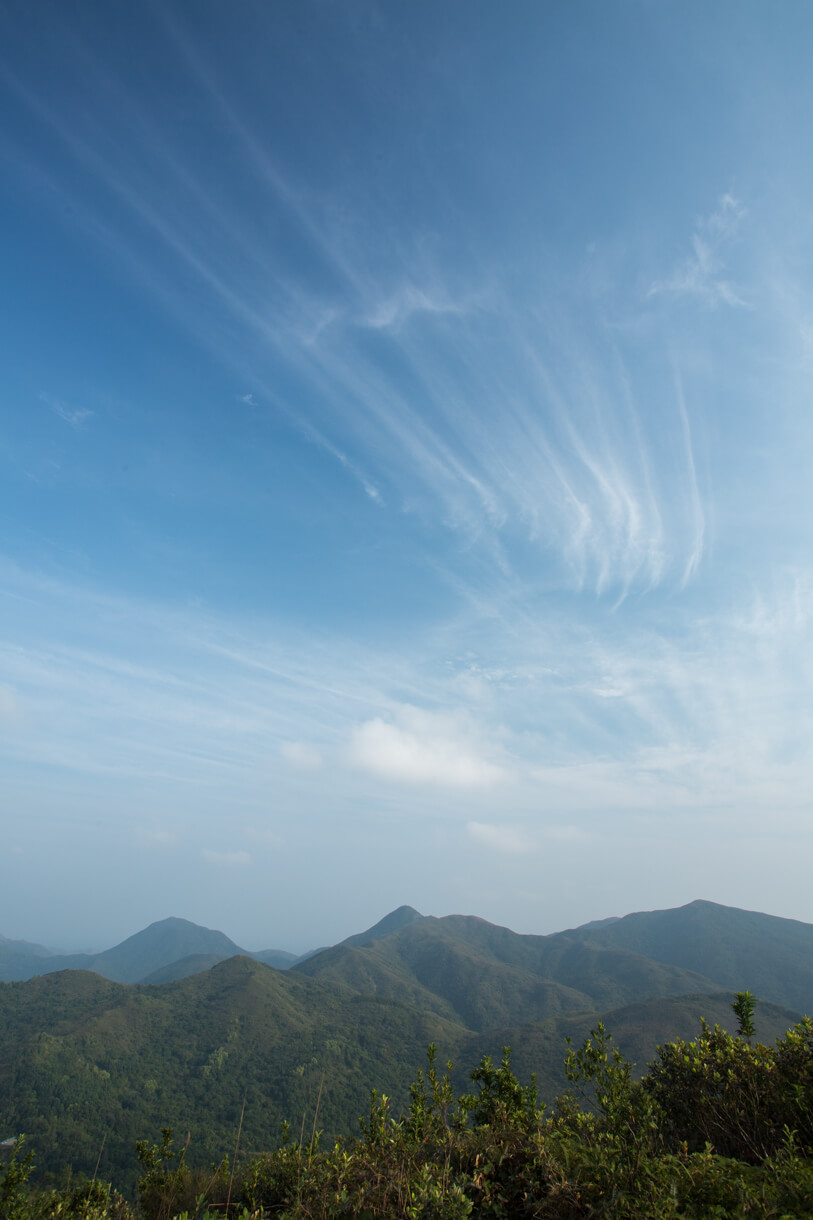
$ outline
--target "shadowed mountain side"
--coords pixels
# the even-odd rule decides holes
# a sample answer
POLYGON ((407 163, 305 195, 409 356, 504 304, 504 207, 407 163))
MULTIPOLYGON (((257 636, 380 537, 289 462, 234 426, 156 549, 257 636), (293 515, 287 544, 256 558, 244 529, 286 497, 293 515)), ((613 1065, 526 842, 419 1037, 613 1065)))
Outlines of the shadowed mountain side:
POLYGON ((364 994, 388 994, 445 1014, 451 1013, 470 1029, 482 1030, 494 1025, 523 1023, 564 1012, 608 1008, 655 996, 719 991, 719 982, 621 950, 607 949, 563 936, 545 937, 523 936, 473 918, 456 916, 439 919, 427 917, 364 947, 337 946, 293 968, 315 978, 324 976, 347 983, 364 994), (428 1002, 426 992, 437 998, 428 1002))
POLYGON ((408 1087, 433 1040, 442 1055, 455 1057, 464 1031, 436 1016, 383 999, 355 994, 347 987, 274 970, 245 957, 233 957, 203 973, 159 986, 122 986, 85 972, 64 972, 0 986, 0 1129, 25 1130, 43 1163, 56 1173, 68 1163, 92 1173, 103 1136, 107 1135, 100 1173, 132 1180, 134 1140, 155 1137, 163 1125, 191 1135, 192 1155, 201 1163, 220 1159, 225 1141, 237 1129, 244 1093, 246 1102, 241 1149, 258 1152, 277 1143, 282 1119, 311 1126, 319 1097, 319 1125, 327 1137, 357 1129, 358 1117, 369 1109, 370 1089, 385 1088, 399 1108, 407 1103, 408 1087))
POLYGON ((472 1029, 480 1030, 509 1021, 537 1020, 565 1011, 593 1007, 586 995, 516 969, 478 957, 467 948, 434 933, 426 940, 417 942, 417 951, 406 961, 395 954, 389 940, 361 947, 338 946, 295 968, 311 977, 343 982, 362 994, 385 996, 438 1014, 472 1029))
POLYGON ((578 991, 588 998, 588 1008, 616 1007, 639 999, 655 996, 717 991, 721 988, 717 980, 624 949, 588 944, 584 939, 563 933, 546 936, 523 935, 474 917, 454 915, 436 919, 427 918, 418 926, 388 939, 388 943, 397 943, 399 956, 409 961, 414 951, 410 945, 422 935, 429 936, 435 930, 454 942, 467 945, 480 956, 520 969, 578 991))
POLYGON ((448 1020, 459 1022, 459 1017, 453 1005, 446 999, 421 985, 409 969, 387 954, 377 952, 377 946, 356 947, 340 944, 296 965, 291 972, 327 982, 334 982, 345 986, 362 995, 385 997, 438 1015, 448 1020))
POLYGON ((139 981, 143 985, 158 985, 183 979, 210 969, 227 958, 210 954, 193 954, 170 963, 160 968, 139 981))
MULTIPOLYGON (((507 1027, 472 1036, 460 1050, 467 1062, 476 1062, 487 1053, 497 1062, 505 1045, 511 1046, 513 1069, 525 1081, 535 1072, 540 1096, 548 1104, 569 1087, 564 1066, 567 1036, 577 1048, 601 1020, 624 1056, 636 1065, 635 1076, 642 1076, 649 1062, 655 1058, 658 1046, 677 1039, 691 1041, 699 1035, 703 1017, 712 1026, 717 1024, 731 1032, 736 1032, 736 1020, 731 1008, 732 994, 725 992, 711 995, 692 995, 648 1000, 601 1013, 573 1014, 519 1027, 507 1027)), ((756 1011, 756 1037, 769 1045, 800 1020, 800 1014, 776 1005, 758 1003, 756 1011)))
POLYGON ((595 1007, 586 991, 564 985, 559 980, 542 978, 533 973, 479 954, 470 946, 464 945, 435 926, 423 930, 422 926, 396 935, 377 947, 382 951, 389 949, 407 966, 424 988, 442 996, 452 1005, 459 1020, 470 1029, 481 1030, 507 1022, 520 1023, 529 1020, 538 1020, 564 1012, 595 1007))
POLYGON ((588 926, 563 934, 606 947, 630 950, 661 962, 699 972, 732 991, 749 990, 760 998, 805 1013, 813 1013, 813 925, 698 900, 680 908, 632 914, 602 926, 588 926))

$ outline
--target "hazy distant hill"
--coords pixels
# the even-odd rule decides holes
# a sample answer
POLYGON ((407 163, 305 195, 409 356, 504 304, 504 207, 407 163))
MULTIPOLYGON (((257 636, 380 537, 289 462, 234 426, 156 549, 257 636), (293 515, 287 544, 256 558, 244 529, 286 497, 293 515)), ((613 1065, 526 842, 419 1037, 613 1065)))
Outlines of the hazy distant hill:
MULTIPOLYGON (((0 939, 0 981, 15 981, 64 970, 89 970, 113 981, 132 983, 146 981, 157 983, 183 977, 192 972, 195 964, 198 970, 204 970, 232 956, 243 955, 247 952, 221 932, 202 927, 184 919, 168 918, 156 922, 110 949, 98 954, 55 955, 43 947, 0 939)), ((283 970, 303 959, 281 950, 267 950, 250 956, 283 970)))
POLYGON ((52 951, 41 945, 23 940, 12 940, 0 935, 0 955, 11 957, 48 957, 53 956, 52 951))
POLYGON ((287 969, 303 958, 283 950, 276 950, 270 949, 248 954, 256 960, 273 967, 277 969, 287 969))
POLYGON ((603 925, 589 925, 561 935, 580 938, 593 944, 633 951, 655 960, 700 973, 716 981, 720 987, 734 991, 748 989, 762 998, 798 1011, 813 1013, 813 925, 699 900, 680 908, 633 914, 603 925))
POLYGON ((365 945, 341 944, 293 967, 294 971, 345 983, 364 994, 385 995, 453 1017, 470 1029, 483 1030, 491 1026, 539 1020, 568 1011, 594 1011, 650 997, 719 991, 720 984, 703 976, 626 951, 587 944, 578 938, 523 936, 472 917, 451 916, 439 919, 427 917, 404 921, 403 926, 365 945))

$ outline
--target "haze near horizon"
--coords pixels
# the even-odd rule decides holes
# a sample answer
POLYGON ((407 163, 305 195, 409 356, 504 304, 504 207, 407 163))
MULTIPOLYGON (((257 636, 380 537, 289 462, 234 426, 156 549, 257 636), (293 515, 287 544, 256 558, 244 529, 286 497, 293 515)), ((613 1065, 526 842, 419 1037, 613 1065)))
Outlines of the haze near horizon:
POLYGON ((475 914, 520 932, 545 933, 613 915, 707 900, 811 922, 813 579, 810 388, 813 371, 813 172, 808 151, 813 88, 807 63, 813 16, 806 6, 588 1, 580 6, 341 3, 136 4, 9 2, 0 15, 0 143, 5 351, 0 456, 0 933, 69 949, 111 944, 169 913, 224 931, 240 944, 302 951, 358 932, 398 905, 475 914))

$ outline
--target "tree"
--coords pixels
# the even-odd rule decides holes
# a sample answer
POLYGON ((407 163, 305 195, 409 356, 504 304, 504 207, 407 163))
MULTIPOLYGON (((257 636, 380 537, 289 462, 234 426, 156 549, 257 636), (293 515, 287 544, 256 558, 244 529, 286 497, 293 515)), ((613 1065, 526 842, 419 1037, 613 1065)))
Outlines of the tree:
POLYGON ((737 1033, 739 1037, 746 1038, 749 1044, 755 1034, 754 1015, 756 1000, 749 990, 735 993, 735 1000, 731 1006, 738 1020, 738 1028, 737 1033))

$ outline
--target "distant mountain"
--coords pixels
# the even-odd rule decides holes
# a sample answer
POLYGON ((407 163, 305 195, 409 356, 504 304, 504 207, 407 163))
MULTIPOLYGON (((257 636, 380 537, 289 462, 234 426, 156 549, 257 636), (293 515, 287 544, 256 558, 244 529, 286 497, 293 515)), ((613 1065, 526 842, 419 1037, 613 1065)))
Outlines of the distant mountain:
POLYGON ((699 900, 679 908, 632 914, 608 924, 588 925, 563 935, 596 945, 636 952, 656 961, 699 973, 717 982, 720 987, 731 991, 750 990, 760 998, 804 1013, 813 1013, 813 925, 699 900))
POLYGON ((157 922, 94 958, 90 969, 113 981, 128 983, 136 982, 164 967, 192 955, 214 957, 221 960, 244 952, 237 945, 221 932, 204 928, 184 919, 169 918, 157 922))
POLYGON ((0 935, 0 955, 36 957, 48 957, 53 956, 53 951, 41 945, 23 940, 12 940, 0 935))
POLYGON ((373 941, 380 940, 401 929, 424 919, 420 913, 410 906, 402 905, 390 913, 364 932, 352 935, 340 943, 346 946, 363 946, 373 941))
POLYGON ((293 971, 346 984, 363 994, 383 995, 451 1017, 470 1029, 485 1030, 491 1026, 536 1021, 568 1011, 593 1011, 652 997, 719 991, 720 985, 712 979, 623 950, 586 944, 580 938, 524 936, 474 917, 450 916, 402 919, 395 931, 361 944, 346 941, 293 967, 293 971))
POLYGON ((267 950, 250 954, 221 932, 202 927, 184 919, 168 918, 156 922, 110 949, 98 954, 55 954, 41 946, 0 938, 0 981, 19 981, 64 970, 89 970, 113 981, 128 983, 161 983, 185 977, 189 974, 208 969, 231 956, 246 955, 278 969, 287 969, 305 958, 280 950, 267 950))
MULTIPOLYGON (((0 981, 8 982, 28 979, 41 974, 46 974, 69 969, 89 969, 94 959, 93 955, 81 954, 61 955, 48 953, 44 954, 19 950, 7 952, 4 945, 0 945, 0 981)), ((19 946, 25 942, 16 942, 19 946)))
POLYGON ((185 919, 169 918, 157 922, 128 938, 120 944, 97 955, 85 954, 42 956, 22 953, 4 960, 0 955, 0 977, 5 981, 18 980, 65 970, 89 970, 113 981, 128 983, 138 982, 173 963, 193 955, 206 956, 218 961, 244 951, 222 933, 201 927, 185 919))
POLYGON ((258 961, 271 966, 277 969, 288 969, 302 958, 288 951, 270 949, 255 952, 248 955, 258 961))
POLYGON ((193 954, 174 961, 157 969, 138 981, 145 985, 157 985, 177 981, 208 970, 217 965, 228 957, 212 954, 193 954))
POLYGON ((42 971, 43 964, 54 957, 52 951, 41 945, 21 940, 13 940, 0 936, 0 980, 5 981, 29 977, 42 971))
MULTIPOLYGON (((640 913, 596 921, 568 931, 545 936, 522 935, 472 916, 427 917, 408 905, 399 907, 367 930, 346 938, 340 945, 299 956, 274 948, 247 955, 267 965, 341 983, 363 995, 385 996, 481 1031, 499 1024, 539 1020, 577 1009, 596 1011, 657 997, 749 989, 761 999, 797 1011, 813 1012, 813 925, 699 901, 675 909, 640 913)), ((11 981, 67 969, 87 969, 115 981, 161 983, 179 979, 246 951, 221 933, 179 918, 159 921, 102 954, 53 955, 43 946, 0 938, 0 980, 11 981)))

